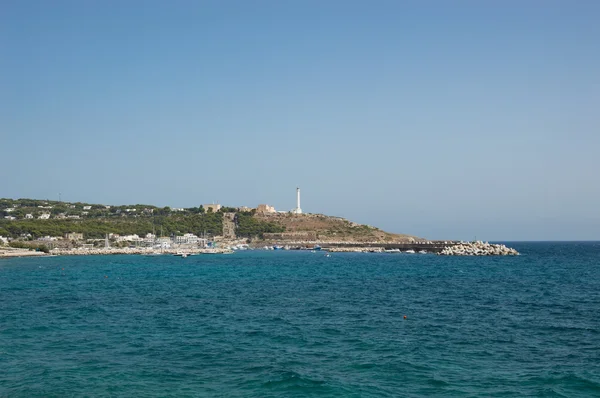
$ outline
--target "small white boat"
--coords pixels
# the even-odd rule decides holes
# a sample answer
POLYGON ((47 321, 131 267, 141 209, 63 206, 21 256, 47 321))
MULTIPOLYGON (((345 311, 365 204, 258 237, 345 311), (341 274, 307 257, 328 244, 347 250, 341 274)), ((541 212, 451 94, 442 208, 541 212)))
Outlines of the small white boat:
POLYGON ((386 249, 388 250, 384 250, 384 252, 389 253, 399 253, 402 251, 399 249, 386 249))
POLYGON ((416 252, 414 250, 410 249, 406 251, 404 252, 406 253, 413 254, 416 252))

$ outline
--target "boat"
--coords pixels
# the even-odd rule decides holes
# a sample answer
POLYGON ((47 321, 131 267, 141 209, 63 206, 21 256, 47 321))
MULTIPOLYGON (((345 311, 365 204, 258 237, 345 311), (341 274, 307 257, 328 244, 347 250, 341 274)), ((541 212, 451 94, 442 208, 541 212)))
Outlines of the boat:
POLYGON ((410 249, 408 250, 406 250, 405 253, 412 254, 416 253, 415 252, 414 250, 410 249))
POLYGON ((387 249, 385 250, 384 251, 384 252, 389 253, 399 253, 402 251, 399 249, 387 249))

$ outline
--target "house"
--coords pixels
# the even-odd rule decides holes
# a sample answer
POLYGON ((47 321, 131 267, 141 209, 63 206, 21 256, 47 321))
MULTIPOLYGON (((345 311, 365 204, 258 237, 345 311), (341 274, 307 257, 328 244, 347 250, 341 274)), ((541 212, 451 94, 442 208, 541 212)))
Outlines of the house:
POLYGON ((50 236, 46 235, 48 236, 41 237, 37 239, 37 241, 48 242, 56 241, 60 238, 58 237, 50 236))
POLYGON ((77 241, 79 240, 83 240, 83 235, 82 233, 78 233, 73 232, 69 233, 66 233, 65 235, 65 239, 69 240, 73 240, 77 241))
POLYGON ((4 218, 8 220, 16 220, 16 217, 12 216, 5 216, 4 218))
POLYGON ((83 210, 91 210, 91 207, 93 207, 89 205, 87 206, 83 206, 83 210))
POLYGON ((40 219, 45 220, 50 218, 50 213, 43 213, 37 218, 40 219))
POLYGON ((156 239, 156 235, 155 235, 151 233, 147 233, 143 240, 145 244, 152 244, 154 243, 156 239))
POLYGON ((212 212, 217 212, 223 207, 219 204, 204 204, 206 205, 202 205, 206 212, 208 212, 210 208, 212 212))
POLYGON ((276 209, 272 206, 270 206, 267 204, 259 204, 257 207, 257 213, 263 213, 261 214, 270 213, 276 213, 276 209))
POLYGON ((127 241, 130 242, 139 242, 143 240, 143 239, 138 236, 137 234, 133 234, 133 235, 120 236, 116 237, 116 241, 119 242, 127 241))
POLYGON ((26 214, 25 217, 25 219, 32 219, 34 218, 32 214, 26 214))
POLYGON ((78 215, 68 215, 67 218, 72 219, 80 219, 80 216, 78 215))
POLYGON ((0 237, 0 243, 7 244, 8 244, 8 238, 1 236, 0 237))
POLYGON ((168 237, 161 237, 156 240, 155 248, 156 247, 163 249, 170 249, 171 247, 171 239, 168 237))
POLYGON ((180 244, 194 244, 198 243, 199 237, 194 234, 189 233, 183 234, 185 235, 175 237, 175 243, 180 244))

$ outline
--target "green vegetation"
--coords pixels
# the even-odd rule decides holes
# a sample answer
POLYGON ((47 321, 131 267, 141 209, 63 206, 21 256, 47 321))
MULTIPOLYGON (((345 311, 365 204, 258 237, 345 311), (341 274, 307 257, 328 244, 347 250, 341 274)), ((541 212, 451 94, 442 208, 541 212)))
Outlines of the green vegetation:
POLYGON ((199 234, 205 232, 212 235, 220 235, 222 231, 222 213, 208 213, 203 215, 199 214, 186 215, 182 214, 176 214, 169 216, 162 216, 143 218, 90 219, 80 220, 60 219, 38 220, 0 220, 0 235, 16 238, 29 233, 33 239, 45 236, 62 236, 70 232, 79 232, 84 234, 85 238, 103 238, 108 232, 122 235, 137 234, 141 236, 154 232, 168 236, 172 234, 178 235, 189 232, 199 234))
MULTIPOLYGON (((181 211, 175 211, 168 207, 159 207, 141 204, 122 206, 109 206, 94 204, 61 202, 26 199, 0 199, 0 235, 13 238, 35 239, 46 236, 62 236, 70 232, 84 233, 84 239, 100 239, 111 233, 123 235, 137 234, 142 237, 149 233, 165 236, 193 233, 199 235, 205 233, 213 236, 222 234, 224 212, 238 212, 234 207, 223 207, 219 212, 205 211, 203 206, 188 208, 181 211), (39 219, 40 214, 50 213, 50 219, 39 219), (17 220, 6 220, 3 216, 14 216, 17 220), (33 218, 25 218, 27 214, 31 214, 33 218)), ((238 225, 237 234, 243 237, 260 237, 267 232, 282 232, 286 229, 273 223, 253 218, 254 212, 237 213, 236 221, 238 225)))
POLYGON ((274 223, 260 220, 253 217, 253 212, 239 212, 236 216, 237 227, 236 232, 237 236, 251 238, 257 236, 262 239, 264 233, 273 233, 284 232, 285 228, 274 223))
POLYGON ((49 253, 50 249, 45 244, 41 244, 32 242, 26 242, 14 241, 9 243, 9 247, 25 249, 40 251, 41 251, 45 253, 49 253))

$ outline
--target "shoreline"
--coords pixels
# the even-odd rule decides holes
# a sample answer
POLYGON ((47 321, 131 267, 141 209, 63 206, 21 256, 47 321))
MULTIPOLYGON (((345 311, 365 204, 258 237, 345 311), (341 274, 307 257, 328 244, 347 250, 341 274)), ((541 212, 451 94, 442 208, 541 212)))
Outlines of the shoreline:
POLYGON ((135 249, 129 248, 102 248, 98 249, 77 248, 73 249, 54 249, 47 253, 24 249, 4 250, 0 250, 0 258, 44 257, 71 256, 109 255, 147 255, 151 256, 166 255, 184 255, 189 256, 203 254, 228 254, 234 252, 227 249, 214 248, 196 249, 171 249, 159 250, 139 248, 135 249))
MULTIPOLYGON (((441 244, 428 243, 422 244, 374 244, 345 243, 334 245, 324 243, 321 250, 325 252, 368 253, 424 253, 451 256, 496 256, 519 255, 518 251, 501 244, 492 244, 478 241, 466 243, 462 242, 445 242, 441 244)), ((0 250, 0 258, 38 257, 63 256, 110 255, 138 255, 157 256, 161 255, 186 256, 205 254, 230 254, 236 252, 229 248, 182 248, 157 250, 153 248, 82 248, 66 249, 54 248, 48 253, 24 249, 9 248, 0 250)), ((289 250, 298 250, 296 247, 289 250)))

